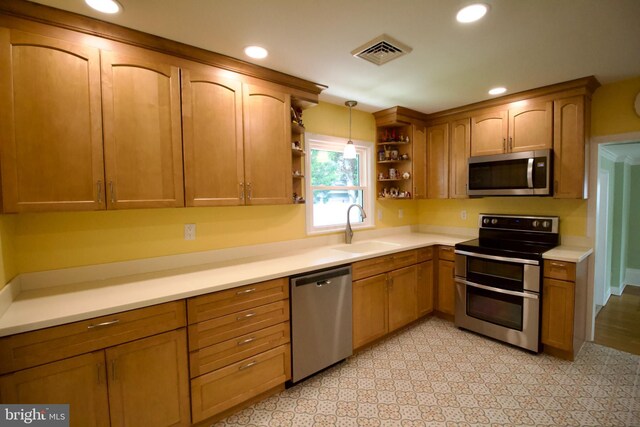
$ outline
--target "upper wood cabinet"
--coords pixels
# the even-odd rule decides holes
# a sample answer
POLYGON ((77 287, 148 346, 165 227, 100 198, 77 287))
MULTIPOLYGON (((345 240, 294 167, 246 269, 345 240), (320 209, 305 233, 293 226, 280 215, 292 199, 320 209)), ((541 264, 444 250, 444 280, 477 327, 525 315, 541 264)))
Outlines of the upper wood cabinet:
POLYGON ((448 176, 449 172, 449 123, 445 123, 427 127, 427 197, 431 199, 442 198, 448 198, 449 190, 448 176))
POLYGON ((104 209, 104 173, 103 166, 99 50, 37 35, 0 28, 0 115, 2 122, 0 126, 0 162, 2 177, 3 212, 14 212, 104 209))
POLYGON ((422 125, 413 125, 413 147, 413 198, 418 199, 422 199, 427 198, 427 136, 426 127, 422 125))
POLYGON ((587 140, 589 119, 584 114, 589 111, 589 99, 584 96, 575 96, 554 101, 554 140, 553 144, 554 154, 554 198, 587 198, 586 183, 585 144, 587 140))
POLYGON ((102 51, 102 92, 104 139, 108 208, 125 208, 174 207, 184 205, 182 163, 181 118, 180 109, 180 70, 169 63, 169 58, 143 51, 134 56, 102 51))
POLYGON ((223 206, 244 204, 244 157, 242 119, 242 86, 241 82, 220 77, 216 69, 210 67, 194 69, 182 69, 182 107, 185 189, 186 206, 223 206))
POLYGON ((472 129, 471 152, 471 156, 479 156, 507 153, 508 122, 508 115, 506 110, 502 109, 472 116, 471 121, 472 129))
POLYGON ((549 101, 527 100, 511 104, 506 108, 497 108, 472 116, 471 121, 471 156, 479 156, 544 149, 552 147, 553 130, 553 103, 549 101))
POLYGON ((244 135, 245 159, 245 195, 247 204, 255 205, 274 204, 285 204, 294 203, 292 199, 290 105, 290 95, 269 87, 244 84, 243 89, 244 135))
POLYGON ((450 154, 449 191, 449 198, 467 198, 468 176, 468 159, 470 156, 470 118, 456 120, 451 123, 450 154))

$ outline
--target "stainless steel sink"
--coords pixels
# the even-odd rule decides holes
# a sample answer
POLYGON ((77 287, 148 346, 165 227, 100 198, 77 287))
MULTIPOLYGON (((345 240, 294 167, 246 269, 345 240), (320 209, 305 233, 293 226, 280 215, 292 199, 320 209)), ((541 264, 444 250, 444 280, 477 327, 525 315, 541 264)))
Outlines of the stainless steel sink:
POLYGON ((351 244, 347 244, 339 247, 335 247, 334 249, 345 252, 354 253, 368 253, 377 251, 390 250, 402 246, 399 244, 381 241, 367 241, 351 244))

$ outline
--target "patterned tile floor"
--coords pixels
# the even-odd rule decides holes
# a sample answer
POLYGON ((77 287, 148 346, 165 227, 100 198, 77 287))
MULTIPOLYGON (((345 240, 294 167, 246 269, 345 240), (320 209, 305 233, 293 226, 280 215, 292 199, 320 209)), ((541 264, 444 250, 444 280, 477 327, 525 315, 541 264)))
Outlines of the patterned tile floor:
POLYGON ((498 342, 455 328, 453 324, 436 318, 430 318, 297 385, 229 417, 215 425, 222 426, 484 426, 640 426, 640 357, 587 342, 574 363, 543 355, 534 355, 498 342))

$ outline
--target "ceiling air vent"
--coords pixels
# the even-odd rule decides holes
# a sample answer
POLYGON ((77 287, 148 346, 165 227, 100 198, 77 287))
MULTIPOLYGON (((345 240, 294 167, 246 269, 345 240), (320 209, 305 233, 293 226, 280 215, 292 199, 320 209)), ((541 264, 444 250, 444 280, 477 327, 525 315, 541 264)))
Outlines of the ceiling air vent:
POLYGON ((384 34, 351 51, 351 54, 357 57, 361 58, 377 65, 381 65, 408 53, 413 49, 385 34, 384 34))

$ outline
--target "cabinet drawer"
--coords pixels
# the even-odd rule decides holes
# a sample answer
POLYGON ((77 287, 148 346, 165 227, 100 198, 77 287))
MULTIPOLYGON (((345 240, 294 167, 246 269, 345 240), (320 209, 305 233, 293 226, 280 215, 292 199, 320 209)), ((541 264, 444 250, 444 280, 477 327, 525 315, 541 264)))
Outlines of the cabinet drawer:
POLYGON ((284 322, 255 332, 237 337, 190 353, 191 378, 207 373, 273 348, 290 342, 290 326, 289 322, 284 322))
POLYGON ((417 250, 417 261, 418 263, 430 260, 433 258, 433 247, 424 247, 426 248, 421 248, 417 250))
POLYGON ((92 319, 15 335, 0 339, 0 373, 6 373, 90 352, 185 326, 185 301, 176 301, 144 308, 128 311, 92 319))
POLYGON ((235 313, 213 319, 195 324, 189 326, 189 350, 192 351, 201 349, 208 346, 248 334, 289 320, 289 300, 284 300, 235 313))
POLYGON ((545 277, 568 281, 576 281, 576 264, 571 262, 560 261, 552 260, 544 260, 544 264, 543 268, 545 277))
POLYGON ((439 249, 438 253, 439 259, 443 260, 454 261, 455 259, 454 247, 448 246, 440 246, 439 249))
POLYGON ((241 311, 288 298, 289 293, 288 278, 282 278, 226 290, 192 298, 187 301, 188 322, 191 324, 241 311))
POLYGON ((391 254, 392 264, 392 268, 393 270, 406 267, 412 265, 416 264, 418 261, 418 255, 417 250, 411 250, 409 251, 402 252, 392 255, 391 254))
POLYGON ((358 280, 380 274, 389 271, 393 268, 391 255, 387 255, 356 262, 352 264, 352 280, 358 280))
POLYGON ((191 381, 192 412, 193 422, 196 423, 237 405, 272 388, 282 384, 291 377, 290 349, 289 345, 284 345, 226 367, 201 376, 191 381))

